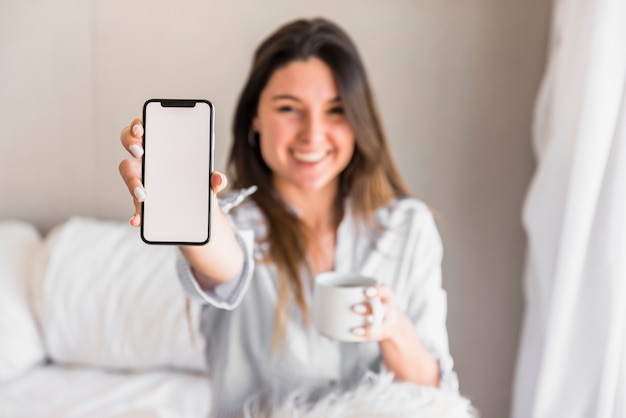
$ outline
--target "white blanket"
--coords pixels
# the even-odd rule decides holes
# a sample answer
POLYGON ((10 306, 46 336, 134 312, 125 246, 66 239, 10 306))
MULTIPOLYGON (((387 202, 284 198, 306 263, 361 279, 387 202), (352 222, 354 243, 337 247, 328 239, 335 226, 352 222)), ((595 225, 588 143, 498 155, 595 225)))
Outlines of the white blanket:
POLYGON ((0 384, 0 417, 5 418, 204 418, 208 416, 210 408, 210 385, 206 375, 168 371, 157 371, 134 373, 107 372, 100 369, 46 366, 33 369, 18 379, 0 384))
POLYGON ((354 390, 331 392, 313 402, 309 401, 313 396, 305 391, 295 391, 287 396, 273 399, 271 395, 252 398, 244 406, 245 418, 473 418, 478 417, 478 413, 472 406, 469 400, 456 393, 431 387, 422 387, 410 383, 395 381, 392 373, 368 373, 354 390))

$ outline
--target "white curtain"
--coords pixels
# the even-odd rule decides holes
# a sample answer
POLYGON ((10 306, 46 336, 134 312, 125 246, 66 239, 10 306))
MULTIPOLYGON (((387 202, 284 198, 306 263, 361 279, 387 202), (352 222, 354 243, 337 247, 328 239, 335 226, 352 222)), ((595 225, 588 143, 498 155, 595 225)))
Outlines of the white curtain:
POLYGON ((548 64, 535 105, 533 143, 538 165, 527 195, 523 215, 528 241, 526 268, 524 280, 526 308, 513 391, 511 418, 555 418, 626 417, 626 0, 554 0, 548 64))

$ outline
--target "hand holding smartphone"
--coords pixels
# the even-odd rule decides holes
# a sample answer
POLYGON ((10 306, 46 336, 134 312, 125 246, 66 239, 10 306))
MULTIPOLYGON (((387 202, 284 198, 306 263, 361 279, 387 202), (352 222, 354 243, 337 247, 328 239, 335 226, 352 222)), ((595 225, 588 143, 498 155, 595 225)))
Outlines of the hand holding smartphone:
POLYGON ((149 244, 192 245, 204 245, 210 240, 212 193, 210 185, 210 176, 213 170, 214 107, 211 102, 204 100, 186 100, 152 99, 145 102, 143 110, 144 135, 143 140, 144 154, 142 158, 142 180, 147 197, 142 204, 141 239, 149 244))

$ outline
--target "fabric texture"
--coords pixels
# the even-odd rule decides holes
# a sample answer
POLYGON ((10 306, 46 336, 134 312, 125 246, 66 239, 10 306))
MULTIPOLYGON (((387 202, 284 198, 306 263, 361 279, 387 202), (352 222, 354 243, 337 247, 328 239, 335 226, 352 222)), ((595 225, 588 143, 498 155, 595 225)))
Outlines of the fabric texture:
POLYGON ((128 373, 109 371, 88 367, 79 367, 47 365, 32 369, 19 378, 0 385, 0 417, 5 418, 207 418, 210 410, 210 383, 205 374, 184 373, 170 370, 152 370, 139 373, 128 373))
POLYGON ((45 354, 44 349, 34 317, 31 312, 30 290, 29 286, 32 274, 32 262, 35 255, 41 246, 41 237, 32 225, 16 220, 5 220, 0 222, 0 382, 16 378, 44 360, 45 354))
POLYGON ((626 3, 622 0, 562 0, 554 2, 551 43, 548 64, 535 105, 533 142, 538 164, 525 201, 523 220, 528 237, 527 260, 524 280, 526 308, 514 381, 511 418, 592 417, 613 418, 626 417, 626 244, 626 49, 626 3))
POLYGON ((95 366, 110 369, 139 371, 166 367, 205 372, 202 338, 197 334, 199 305, 191 304, 193 323, 187 324, 185 312, 185 297, 175 279, 178 253, 176 247, 164 246, 149 246, 142 242, 137 229, 120 222, 74 217, 48 234, 44 246, 37 259, 34 280, 34 308, 41 327, 48 355, 57 364, 75 364, 95 366))
POLYGON ((305 391, 293 391, 280 399, 263 399, 259 397, 253 397, 244 406, 244 418, 391 418, 477 418, 478 414, 469 401, 453 391, 444 391, 431 387, 422 387, 406 382, 395 381, 392 373, 375 374, 368 371, 353 390, 329 392, 312 404, 306 401, 312 396, 305 391))
MULTIPOLYGON (((254 258, 263 252, 263 243, 258 239, 266 234, 261 212, 250 198, 227 214, 247 255, 243 273, 225 288, 205 293, 196 285, 188 264, 181 257, 178 270, 183 287, 193 300, 203 300, 206 304, 202 312, 201 329, 207 342, 206 354, 214 389, 213 393, 214 415, 220 417, 238 417, 242 415, 242 406, 250 396, 285 394, 298 389, 312 390, 320 395, 328 391, 355 387, 367 372, 380 373, 384 367, 377 342, 348 343, 331 340, 318 334, 314 329, 303 325, 300 310, 294 307, 286 325, 286 344, 280 352, 272 352, 271 348, 277 291, 275 269, 270 265, 255 262, 254 258)), ((373 239, 347 211, 338 229, 334 270, 344 272, 358 272, 375 278, 382 284, 387 284, 395 290, 395 303, 414 321, 417 334, 441 365, 443 386, 457 393, 458 384, 449 352, 446 328, 446 295, 441 285, 442 246, 430 210, 417 199, 403 199, 377 211, 376 216, 384 229, 373 239)), ((310 307, 312 299, 313 280, 302 271, 309 284, 306 295, 310 307)), ((228 209, 232 202, 243 192, 236 192, 221 200, 228 209)))

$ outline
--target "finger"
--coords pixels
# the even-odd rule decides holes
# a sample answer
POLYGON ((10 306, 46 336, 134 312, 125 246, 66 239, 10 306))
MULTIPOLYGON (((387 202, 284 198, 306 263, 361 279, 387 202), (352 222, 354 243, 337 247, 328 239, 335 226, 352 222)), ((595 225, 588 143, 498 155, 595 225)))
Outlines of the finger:
POLYGON ((227 178, 223 173, 216 171, 211 174, 211 187, 214 193, 216 194, 220 192, 226 188, 227 184, 227 178))
POLYGON ((133 227, 138 227, 141 225, 140 206, 139 204, 139 209, 138 211, 136 207, 136 212, 131 218, 129 221, 130 225, 135 226, 133 227))
POLYGON ((143 132, 144 134, 143 125, 141 119, 134 119, 133 122, 122 130, 120 138, 123 145, 125 149, 129 152, 136 158, 141 158, 144 152, 142 144, 143 132))
POLYGON ((358 315, 362 316, 365 324, 368 325, 378 325, 382 324, 387 316, 387 312, 392 308, 382 303, 381 299, 375 298, 377 299, 372 299, 368 302, 357 304, 352 306, 352 311, 358 315))
POLYGON ((361 337, 365 341, 379 341, 390 338, 398 321, 399 310, 394 305, 388 304, 383 304, 382 318, 378 319, 373 315, 373 310, 369 303, 365 303, 361 305, 369 305, 367 312, 364 316, 364 324, 351 330, 353 334, 361 337))
POLYGON ((390 287, 383 285, 377 285, 375 286, 371 286, 364 289, 364 294, 367 300, 366 302, 352 306, 352 309, 355 313, 366 316, 379 313, 374 310, 372 305, 384 305, 380 308, 386 310, 386 305, 390 305, 392 301, 393 292, 390 287))
POLYGON ((119 166, 119 171, 133 199, 135 210, 133 217, 129 221, 132 226, 139 226, 140 224, 141 202, 144 201, 147 196, 145 191, 141 182, 141 165, 139 161, 126 159, 122 161, 119 166))
POLYGON ((356 304, 351 307, 352 311, 357 314, 363 316, 370 316, 374 314, 376 310, 373 305, 375 304, 381 308, 379 309, 387 310, 384 304, 380 298, 372 298, 367 301, 362 303, 356 304))
POLYGON ((141 165, 139 161, 126 159, 122 161, 119 166, 120 173, 129 191, 133 197, 133 199, 140 203, 146 199, 146 193, 141 182, 141 165))
POLYGON ((362 326, 354 328, 350 331, 355 335, 360 337, 365 341, 380 341, 391 337, 396 318, 395 311, 392 308, 385 313, 382 323, 378 324, 365 324, 362 326))
POLYGON ((356 336, 359 337, 364 341, 379 341, 388 338, 388 336, 385 330, 382 326, 371 326, 366 325, 354 328, 350 331, 356 336))
POLYGON ((362 316, 371 315, 372 311, 371 307, 369 303, 358 303, 360 304, 353 305, 351 309, 355 313, 362 316))
POLYGON ((385 285, 378 285, 367 287, 364 291, 365 296, 369 299, 376 298, 380 298, 382 302, 386 304, 391 303, 393 296, 393 292, 391 288, 385 285))

